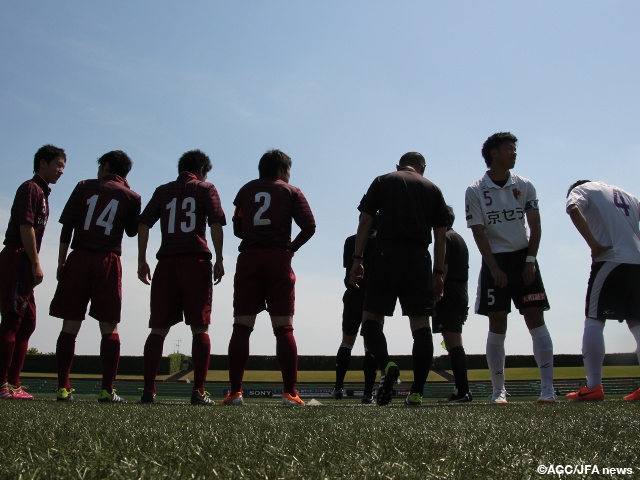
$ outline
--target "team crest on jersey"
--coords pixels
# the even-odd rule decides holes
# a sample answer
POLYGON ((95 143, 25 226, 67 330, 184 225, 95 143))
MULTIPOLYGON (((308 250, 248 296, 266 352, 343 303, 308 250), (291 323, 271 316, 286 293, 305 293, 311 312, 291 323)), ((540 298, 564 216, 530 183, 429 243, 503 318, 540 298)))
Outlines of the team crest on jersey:
POLYGON ((516 200, 518 200, 521 195, 522 192, 518 189, 513 189, 512 192, 516 200))

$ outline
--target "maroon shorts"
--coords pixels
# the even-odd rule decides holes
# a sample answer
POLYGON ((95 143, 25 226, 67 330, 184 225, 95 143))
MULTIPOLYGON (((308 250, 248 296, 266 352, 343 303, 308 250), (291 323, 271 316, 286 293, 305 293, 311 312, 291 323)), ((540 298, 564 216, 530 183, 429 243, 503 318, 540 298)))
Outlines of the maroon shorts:
POLYGON ((151 292, 151 314, 149 324, 149 328, 168 328, 182 321, 183 313, 186 325, 209 325, 211 320, 212 286, 212 264, 210 260, 199 255, 174 255, 160 258, 152 277, 151 292))
POLYGON ((34 287, 34 283, 31 263, 27 255, 22 247, 6 246, 0 253, 0 313, 5 314, 10 313, 14 313, 22 318, 31 317, 35 318, 36 313, 36 309, 33 291, 34 287))
POLYGON ((272 316, 293 316, 295 300, 295 275, 291 267, 291 252, 280 249, 263 249, 254 248, 241 251, 238 257, 234 279, 234 316, 254 315, 266 309, 272 316))
POLYGON ((70 253, 62 270, 54 296, 50 306, 50 315, 67 320, 78 321, 84 320, 87 307, 90 301, 89 315, 100 322, 119 323, 121 319, 122 290, 121 285, 121 279, 122 269, 119 255, 112 252, 96 252, 84 250, 75 250, 70 253))

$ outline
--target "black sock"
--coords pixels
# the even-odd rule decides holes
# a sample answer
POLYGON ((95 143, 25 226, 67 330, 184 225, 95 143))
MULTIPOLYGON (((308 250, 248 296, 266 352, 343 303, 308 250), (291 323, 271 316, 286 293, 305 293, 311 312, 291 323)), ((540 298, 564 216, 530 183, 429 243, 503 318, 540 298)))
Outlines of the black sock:
POLYGON ((377 367, 376 362, 373 356, 369 350, 365 348, 365 354, 363 367, 365 383, 364 381, 364 396, 372 396, 376 377, 377 373, 377 367))
POLYGON ((335 388, 338 389, 343 388, 343 384, 346 373, 349 368, 351 356, 351 348, 347 347, 342 344, 337 352, 336 361, 336 377, 335 388))
POLYGON ((449 352, 449 355, 455 380, 457 391, 458 389, 458 394, 464 395, 469 391, 467 371, 466 353, 463 346, 453 347, 449 352))
POLYGON ((425 327, 412 332, 414 339, 412 353, 414 377, 414 382, 411 388, 411 393, 418 393, 422 395, 428 374, 433 358, 433 344, 431 331, 429 327, 425 327))
POLYGON ((367 347, 373 356, 380 370, 384 372, 384 370, 389 361, 386 338, 382 329, 382 325, 378 322, 373 320, 369 320, 364 322, 361 328, 361 333, 367 346, 367 347))

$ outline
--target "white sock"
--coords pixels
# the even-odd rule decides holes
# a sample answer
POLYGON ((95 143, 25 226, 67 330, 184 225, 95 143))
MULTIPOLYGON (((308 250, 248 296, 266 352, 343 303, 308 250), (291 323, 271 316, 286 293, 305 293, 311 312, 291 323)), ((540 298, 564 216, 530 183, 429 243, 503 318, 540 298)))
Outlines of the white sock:
POLYGON ((492 382, 493 390, 504 390, 504 376, 505 354, 505 350, 504 346, 506 334, 500 334, 489 332, 488 334, 486 348, 486 356, 492 382))
POLYGON ((636 351, 636 355, 637 353, 639 364, 640 362, 640 325, 634 327, 629 329, 636 341, 637 346, 636 351))
POLYGON ((586 317, 585 322, 582 346, 582 352, 588 388, 594 388, 601 385, 602 381, 602 367, 605 356, 605 345, 603 332, 605 323, 598 320, 586 317))
POLYGON ((553 388, 553 347, 552 340, 546 325, 542 325, 542 326, 529 330, 533 341, 533 351, 535 359, 540 371, 541 383, 541 389, 553 388))

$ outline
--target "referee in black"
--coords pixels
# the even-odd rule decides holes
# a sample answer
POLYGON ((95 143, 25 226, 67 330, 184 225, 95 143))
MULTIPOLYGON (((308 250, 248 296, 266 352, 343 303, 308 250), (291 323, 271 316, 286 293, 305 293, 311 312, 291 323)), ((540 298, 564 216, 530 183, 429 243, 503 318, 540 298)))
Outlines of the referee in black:
POLYGON ((433 313, 434 301, 442 297, 445 247, 445 234, 449 219, 444 198, 439 188, 423 176, 426 166, 424 157, 418 152, 409 152, 402 156, 395 171, 378 177, 373 181, 358 208, 361 214, 357 232, 350 279, 351 284, 358 285, 364 275, 362 258, 374 217, 378 214, 377 246, 372 258, 367 282, 361 333, 368 348, 373 355, 384 376, 377 394, 377 405, 386 405, 391 401, 392 391, 400 373, 397 365, 389 359, 386 338, 382 329, 385 316, 393 316, 396 300, 400 301, 403 316, 408 316, 414 341, 412 350, 414 379, 410 394, 406 400, 406 405, 420 405, 425 384, 433 355, 433 344, 429 318, 433 313), (433 276, 431 257, 427 248, 434 241, 433 276))

